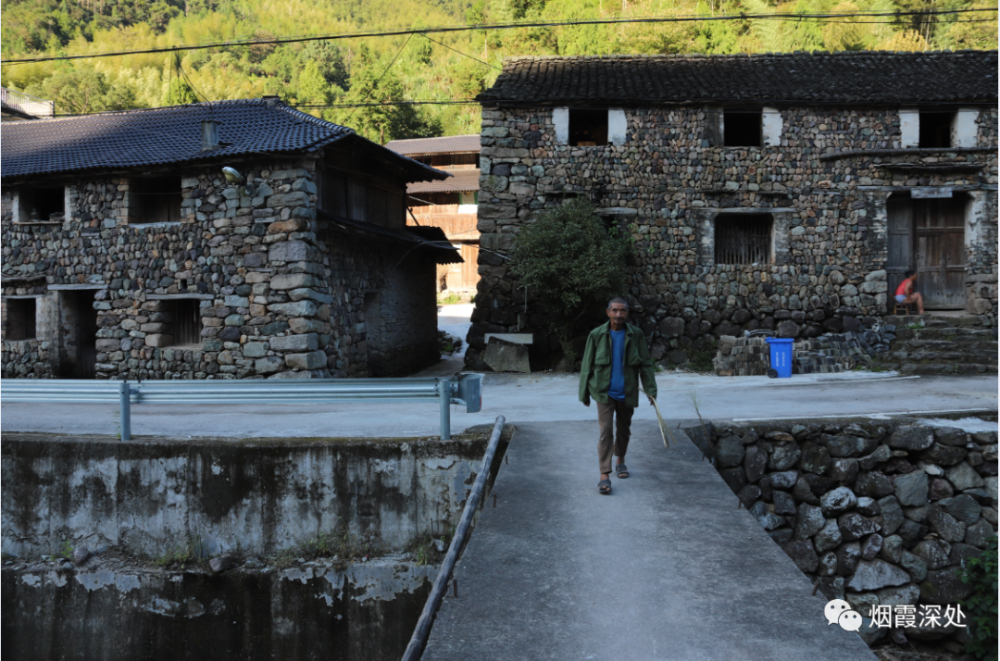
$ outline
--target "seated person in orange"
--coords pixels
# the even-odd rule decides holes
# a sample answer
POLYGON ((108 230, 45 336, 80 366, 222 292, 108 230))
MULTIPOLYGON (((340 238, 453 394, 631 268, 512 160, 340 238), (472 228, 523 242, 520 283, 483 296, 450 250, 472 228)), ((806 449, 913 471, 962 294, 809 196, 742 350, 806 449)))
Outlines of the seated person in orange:
POLYGON ((919 314, 924 314, 923 299, 921 294, 913 289, 917 279, 916 274, 911 269, 905 272, 905 278, 899 285, 895 293, 895 300, 899 303, 911 304, 916 303, 919 314))

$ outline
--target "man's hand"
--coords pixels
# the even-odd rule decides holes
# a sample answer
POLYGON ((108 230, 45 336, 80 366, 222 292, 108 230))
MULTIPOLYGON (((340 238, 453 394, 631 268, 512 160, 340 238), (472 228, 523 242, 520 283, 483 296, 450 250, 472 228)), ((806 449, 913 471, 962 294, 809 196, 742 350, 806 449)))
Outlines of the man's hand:
POLYGON ((647 395, 649 402, 650 406, 654 406, 654 399, 650 396, 647 395))
POLYGON ((586 407, 589 407, 590 405, 590 401, 589 399, 583 402, 586 407))

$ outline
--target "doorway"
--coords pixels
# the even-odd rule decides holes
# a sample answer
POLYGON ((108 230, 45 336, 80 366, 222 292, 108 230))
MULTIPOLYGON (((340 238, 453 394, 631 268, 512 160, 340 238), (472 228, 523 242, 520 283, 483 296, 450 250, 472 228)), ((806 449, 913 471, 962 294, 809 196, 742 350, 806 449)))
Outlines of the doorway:
POLYGON ((88 379, 95 379, 96 355, 97 312, 94 306, 96 292, 88 290, 60 292, 60 301, 62 345, 59 362, 59 374, 61 378, 88 379))
POLYGON ((959 193, 949 198, 919 199, 911 197, 909 193, 895 193, 887 200, 888 238, 888 254, 886 267, 889 297, 893 295, 908 269, 917 273, 916 290, 923 294, 925 309, 944 310, 965 310, 965 219, 969 196, 959 193))

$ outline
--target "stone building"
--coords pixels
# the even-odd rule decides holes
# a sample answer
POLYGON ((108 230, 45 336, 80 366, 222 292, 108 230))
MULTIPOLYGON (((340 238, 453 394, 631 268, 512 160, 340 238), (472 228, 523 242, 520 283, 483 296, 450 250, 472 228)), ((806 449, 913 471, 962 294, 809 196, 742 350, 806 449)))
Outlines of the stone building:
POLYGON ((603 216, 626 222, 635 240, 628 295, 658 359, 668 355, 683 363, 684 351, 748 329, 775 329, 785 337, 812 337, 827 331, 855 330, 894 310, 887 306, 904 270, 915 269, 929 310, 965 310, 995 324, 997 295, 997 51, 915 53, 804 53, 750 56, 634 56, 514 59, 507 61, 494 86, 478 97, 483 107, 479 222, 483 250, 479 256, 480 284, 466 362, 480 368, 486 333, 536 332, 532 358, 540 362, 553 339, 537 337, 545 312, 526 305, 501 256, 509 251, 520 227, 546 208, 578 195, 590 199, 603 216))
POLYGON ((342 127, 294 110, 273 97, 4 124, 2 128, 3 377, 145 378, 360 377, 411 373, 437 360, 434 278, 436 264, 461 261, 435 228, 405 228, 405 187, 409 182, 446 179, 449 175, 385 149, 342 127))
POLYGON ((392 141, 386 144, 387 148, 453 175, 450 179, 441 181, 413 182, 406 187, 411 216, 408 220, 409 225, 438 227, 444 231, 449 241, 458 246, 464 262, 459 264, 442 265, 438 267, 438 291, 474 295, 479 279, 477 267, 479 244, 479 233, 477 229, 477 210, 480 172, 479 167, 480 135, 453 136, 392 141))

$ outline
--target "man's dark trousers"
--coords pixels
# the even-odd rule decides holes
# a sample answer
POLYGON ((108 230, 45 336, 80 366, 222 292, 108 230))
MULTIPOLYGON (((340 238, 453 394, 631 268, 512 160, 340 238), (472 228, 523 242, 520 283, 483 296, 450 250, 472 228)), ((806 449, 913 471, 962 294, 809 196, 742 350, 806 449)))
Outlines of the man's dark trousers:
POLYGON ((596 402, 600 431, 600 435, 598 448, 600 472, 610 474, 612 470, 612 455, 624 457, 627 451, 630 435, 630 426, 634 408, 621 401, 609 397, 607 403, 596 402))

